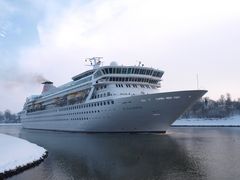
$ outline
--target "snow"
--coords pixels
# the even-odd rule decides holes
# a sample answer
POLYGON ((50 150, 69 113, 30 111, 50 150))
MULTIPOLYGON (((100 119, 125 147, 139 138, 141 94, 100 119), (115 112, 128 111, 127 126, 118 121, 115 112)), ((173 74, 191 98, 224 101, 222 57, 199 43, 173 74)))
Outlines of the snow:
POLYGON ((5 171, 14 170, 18 167, 22 166, 21 167, 38 160, 42 158, 46 153, 45 149, 27 141, 22 139, 7 135, 3 134, 0 134, 0 173, 4 173, 5 171))
POLYGON ((240 115, 230 117, 221 119, 200 119, 196 118, 184 119, 180 119, 176 121, 171 125, 174 126, 240 126, 240 115))
POLYGON ((23 124, 19 123, 0 123, 0 126, 21 126, 23 124))

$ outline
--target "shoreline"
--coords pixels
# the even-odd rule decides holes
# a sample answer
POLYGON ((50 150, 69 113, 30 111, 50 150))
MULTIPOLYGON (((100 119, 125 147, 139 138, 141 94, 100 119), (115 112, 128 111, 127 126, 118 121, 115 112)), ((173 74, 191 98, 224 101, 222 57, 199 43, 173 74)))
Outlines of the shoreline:
POLYGON ((171 127, 240 127, 240 125, 171 125, 171 127))
POLYGON ((46 159, 48 155, 48 151, 42 147, 39 146, 24 139, 17 137, 1 133, 0 136, 0 142, 1 146, 0 151, 0 179, 3 179, 11 177, 24 171, 37 166, 46 159))
POLYGON ((174 122, 171 126, 172 127, 240 127, 240 115, 236 115, 227 118, 217 119, 213 119, 197 118, 193 118, 179 119, 174 122))
POLYGON ((48 156, 48 152, 46 151, 39 160, 34 161, 30 163, 28 163, 25 165, 16 167, 15 169, 5 171, 1 173, 0 174, 0 179, 8 178, 21 173, 25 171, 26 170, 33 168, 41 164, 48 156))
POLYGON ((21 123, 0 123, 0 126, 14 126, 12 125, 17 126, 21 126, 23 124, 21 123))

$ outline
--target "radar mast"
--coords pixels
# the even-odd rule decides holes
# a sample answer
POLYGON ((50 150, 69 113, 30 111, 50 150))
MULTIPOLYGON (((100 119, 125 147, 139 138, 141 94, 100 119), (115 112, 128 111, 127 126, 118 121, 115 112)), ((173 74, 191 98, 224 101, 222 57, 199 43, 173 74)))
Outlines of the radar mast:
POLYGON ((103 63, 102 59, 104 58, 102 57, 94 57, 90 58, 86 58, 85 61, 86 62, 90 62, 90 65, 88 66, 92 66, 94 70, 95 69, 98 69, 101 65, 103 63))

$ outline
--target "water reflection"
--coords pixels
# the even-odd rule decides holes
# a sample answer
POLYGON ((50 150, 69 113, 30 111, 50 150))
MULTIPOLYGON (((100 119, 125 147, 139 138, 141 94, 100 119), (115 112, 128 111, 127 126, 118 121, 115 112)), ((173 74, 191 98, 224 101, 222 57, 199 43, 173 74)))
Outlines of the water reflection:
POLYGON ((202 179, 204 175, 201 170, 200 162, 188 154, 182 145, 169 135, 147 134, 90 134, 68 133, 41 131, 21 130, 20 137, 28 140, 46 148, 49 152, 49 157, 39 166, 14 177, 10 179, 19 179, 34 178, 35 180, 40 179, 125 179, 196 179, 202 179))

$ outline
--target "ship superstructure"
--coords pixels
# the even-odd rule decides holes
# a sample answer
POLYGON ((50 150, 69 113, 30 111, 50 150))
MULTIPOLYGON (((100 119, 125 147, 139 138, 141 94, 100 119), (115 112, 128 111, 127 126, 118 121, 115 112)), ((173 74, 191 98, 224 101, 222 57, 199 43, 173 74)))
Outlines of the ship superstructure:
POLYGON ((185 110, 206 93, 204 90, 170 92, 160 93, 161 79, 164 73, 163 71, 157 69, 146 67, 141 63, 137 66, 119 66, 114 62, 107 66, 101 66, 101 58, 96 57, 87 59, 94 68, 73 77, 71 82, 58 87, 55 87, 51 81, 43 82, 43 89, 42 94, 28 98, 27 99, 22 112, 20 112, 23 128, 69 131, 90 132, 165 132, 169 127, 185 110))

